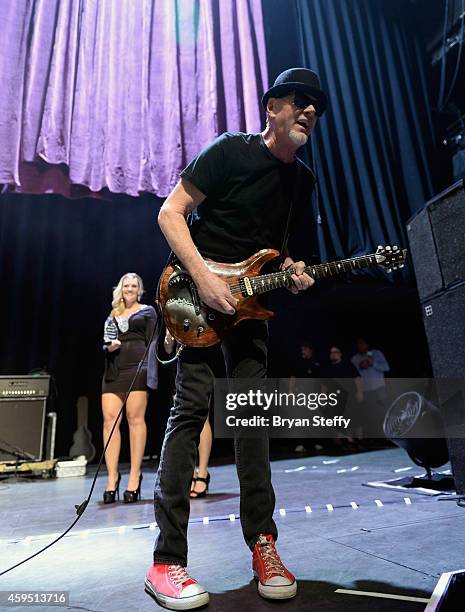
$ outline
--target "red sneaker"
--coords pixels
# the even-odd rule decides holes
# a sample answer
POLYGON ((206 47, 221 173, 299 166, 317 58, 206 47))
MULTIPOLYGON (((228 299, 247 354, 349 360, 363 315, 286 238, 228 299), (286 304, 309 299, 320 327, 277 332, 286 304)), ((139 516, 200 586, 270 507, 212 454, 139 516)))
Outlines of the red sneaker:
POLYGON ((189 610, 205 605, 209 602, 209 595, 205 588, 198 584, 196 580, 189 575, 185 567, 178 565, 173 565, 154 563, 150 568, 145 579, 145 591, 150 595, 162 606, 172 610, 189 610))
POLYGON ((258 579, 258 592, 262 597, 270 599, 286 599, 294 597, 297 591, 297 584, 295 578, 286 568, 282 562, 276 550, 273 536, 269 534, 260 534, 259 538, 254 546, 252 567, 255 578, 258 579))

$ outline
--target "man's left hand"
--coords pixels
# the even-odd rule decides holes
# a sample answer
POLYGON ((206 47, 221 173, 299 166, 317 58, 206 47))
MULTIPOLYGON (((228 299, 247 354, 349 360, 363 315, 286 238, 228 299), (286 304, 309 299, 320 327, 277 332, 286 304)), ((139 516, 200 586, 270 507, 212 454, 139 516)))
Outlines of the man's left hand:
POLYGON ((295 262, 289 257, 287 257, 284 262, 282 268, 285 269, 291 266, 294 268, 295 273, 291 275, 293 281, 294 285, 288 289, 294 294, 307 289, 315 283, 314 279, 306 273, 305 274, 304 270, 306 266, 303 261, 295 262))

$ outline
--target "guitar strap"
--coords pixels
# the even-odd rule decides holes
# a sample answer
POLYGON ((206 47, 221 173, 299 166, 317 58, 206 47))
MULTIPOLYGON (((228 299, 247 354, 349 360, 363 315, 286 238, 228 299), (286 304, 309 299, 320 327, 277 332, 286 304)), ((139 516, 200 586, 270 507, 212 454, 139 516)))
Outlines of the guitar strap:
POLYGON ((293 219, 295 208, 295 204, 300 186, 301 166, 298 160, 296 160, 296 167, 294 175, 294 183, 292 188, 292 192, 286 224, 281 248, 280 251, 280 255, 277 262, 278 267, 284 262, 285 256, 285 251, 287 247, 288 242, 290 233, 291 223, 293 219))
MULTIPOLYGON (((293 181, 292 193, 289 208, 283 239, 280 251, 280 256, 277 262, 278 267, 284 260, 284 254, 288 243, 290 231, 291 223, 293 219, 295 208, 295 203, 300 185, 301 169, 301 165, 297 159, 296 161, 296 166, 293 181)), ((170 251, 166 265, 166 266, 172 263, 176 260, 176 256, 173 251, 170 251)), ((193 214, 191 213, 187 219, 188 226, 192 225, 193 219, 193 214)), ((158 287, 157 289, 157 298, 158 296, 158 287)), ((282 186, 286 188, 286 185, 282 186)))

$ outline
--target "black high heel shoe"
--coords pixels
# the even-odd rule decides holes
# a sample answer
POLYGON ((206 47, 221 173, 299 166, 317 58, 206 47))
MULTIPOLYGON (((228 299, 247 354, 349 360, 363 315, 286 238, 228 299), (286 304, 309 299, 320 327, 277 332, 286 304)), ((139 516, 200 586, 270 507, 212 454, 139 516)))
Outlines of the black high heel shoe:
POLYGON ((119 502, 120 497, 119 496, 119 488, 121 479, 121 475, 118 471, 118 477, 116 487, 114 490, 105 490, 103 496, 103 503, 106 504, 110 504, 115 502, 115 497, 117 496, 119 502))
POLYGON ((139 483, 137 489, 134 491, 125 490, 124 492, 123 499, 124 503, 133 503, 141 500, 141 484, 143 477, 142 473, 140 474, 139 483))
POLYGON ((194 489, 190 491, 190 497, 191 499, 195 499, 202 498, 206 496, 208 492, 210 479, 210 474, 207 470, 207 476, 205 477, 200 477, 198 476, 192 479, 196 482, 201 482, 205 484, 205 489, 204 489, 200 492, 196 492, 194 487, 194 489))

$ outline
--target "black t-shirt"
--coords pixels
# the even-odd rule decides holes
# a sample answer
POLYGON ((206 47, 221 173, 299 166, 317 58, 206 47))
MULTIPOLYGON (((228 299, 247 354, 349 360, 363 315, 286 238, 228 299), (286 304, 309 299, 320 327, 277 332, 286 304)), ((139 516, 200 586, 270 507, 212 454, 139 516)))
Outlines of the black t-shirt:
POLYGON ((299 358, 294 364, 293 371, 293 375, 297 378, 318 378, 321 370, 321 364, 312 357, 311 359, 299 358))
POLYGON ((207 198, 198 206, 191 228, 192 238, 200 253, 205 257, 224 262, 240 262, 263 248, 281 249, 287 222, 291 199, 295 190, 295 201, 290 230, 299 223, 300 213, 309 205, 315 179, 311 170, 299 159, 291 163, 284 163, 272 155, 265 143, 261 134, 224 133, 198 154, 190 164, 182 171, 181 176, 198 188, 207 198), (295 180, 299 183, 294 191, 295 180))
POLYGON ((326 367, 322 368, 321 373, 321 377, 332 378, 356 378, 360 376, 359 372, 352 363, 344 360, 342 360, 338 363, 329 363, 326 367))
POLYGON ((353 364, 342 359, 339 363, 330 363, 320 371, 321 378, 326 378, 325 384, 329 393, 340 392, 339 397, 337 410, 333 413, 336 414, 339 408, 344 409, 348 404, 353 403, 357 388, 355 382, 355 378, 361 376, 353 364), (344 383, 341 379, 347 379, 344 383))

